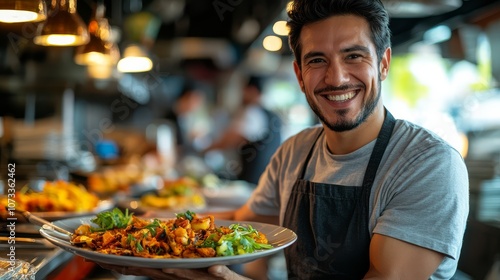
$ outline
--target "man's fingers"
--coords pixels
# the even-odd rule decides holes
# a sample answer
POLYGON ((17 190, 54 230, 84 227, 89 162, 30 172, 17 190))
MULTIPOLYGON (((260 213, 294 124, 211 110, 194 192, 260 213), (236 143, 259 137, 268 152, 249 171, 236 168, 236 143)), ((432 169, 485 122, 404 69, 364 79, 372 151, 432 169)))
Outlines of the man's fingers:
POLYGON ((114 271, 121 274, 125 275, 146 276, 150 278, 157 279, 179 279, 174 277, 173 277, 162 272, 162 270, 158 269, 145 268, 135 267, 129 267, 113 265, 102 263, 98 263, 98 265, 105 269, 114 271))
POLYGON ((207 272, 205 268, 205 270, 201 269, 179 269, 169 268, 165 268, 161 270, 167 274, 174 275, 178 278, 177 279, 181 278, 188 279, 200 279, 198 280, 205 279, 214 279, 216 278, 210 276, 207 272))
POLYGON ((209 273, 217 277, 219 277, 225 280, 240 280, 249 279, 247 278, 242 276, 229 269, 227 266, 221 265, 217 265, 210 267, 208 270, 209 273))
POLYGON ((96 263, 100 266, 105 269, 111 270, 119 273, 125 275, 147 276, 153 279, 185 279, 208 280, 218 279, 231 280, 243 280, 248 279, 234 272, 224 265, 216 265, 206 269, 180 269, 170 268, 158 269, 135 267, 120 266, 102 263, 96 263))

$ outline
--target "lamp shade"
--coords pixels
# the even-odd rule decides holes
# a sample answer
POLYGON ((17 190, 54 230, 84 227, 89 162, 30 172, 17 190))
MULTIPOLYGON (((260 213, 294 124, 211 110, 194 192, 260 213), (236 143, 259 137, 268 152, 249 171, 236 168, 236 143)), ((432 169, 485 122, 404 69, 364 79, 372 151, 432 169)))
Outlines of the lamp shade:
POLYGON ((119 51, 114 43, 110 39, 111 28, 110 27, 108 21, 104 16, 105 8, 103 4, 98 4, 94 10, 94 14, 88 26, 88 28, 90 39, 88 43, 77 48, 75 56, 75 63, 82 65, 112 65, 116 64, 119 58, 119 51))
POLYGON ((38 45, 47 46, 79 46, 88 43, 90 39, 87 27, 76 11, 76 0, 52 0, 46 21, 38 27, 34 40, 34 43, 38 45))
POLYGON ((45 3, 43 0, 0 0, 0 22, 9 23, 32 22, 44 21, 47 17, 47 11, 45 3))
POLYGON ((111 61, 108 57, 110 56, 110 49, 103 40, 94 34, 90 34, 90 41, 86 44, 78 47, 75 56, 75 62, 80 65, 99 64, 105 64, 111 63, 111 61))
POLYGON ((118 63, 117 67, 120 72, 127 73, 133 73, 146 72, 152 69, 153 63, 141 46, 133 44, 125 48, 122 59, 118 63))

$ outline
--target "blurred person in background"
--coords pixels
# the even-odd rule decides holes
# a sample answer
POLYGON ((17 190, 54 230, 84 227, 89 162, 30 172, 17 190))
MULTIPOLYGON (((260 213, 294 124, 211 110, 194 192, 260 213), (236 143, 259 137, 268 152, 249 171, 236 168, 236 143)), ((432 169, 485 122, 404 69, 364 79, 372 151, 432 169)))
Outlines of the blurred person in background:
MULTIPOLYGON (((295 58, 293 65, 298 82, 310 106, 321 121, 321 125, 308 128, 287 139, 274 154, 257 187, 246 204, 234 213, 235 221, 252 221, 278 224, 294 231, 298 237, 296 242, 284 249, 288 279, 451 279, 456 271, 469 210, 467 169, 459 152, 435 134, 406 120, 395 119, 382 103, 381 84, 387 77, 391 59, 391 43, 388 14, 380 0, 295 0, 288 12, 289 39, 295 58)), ((165 268, 160 270, 102 265, 107 268, 130 274, 151 276, 158 279, 247 279, 224 266, 217 265, 204 270, 193 270, 165 268)))
POLYGON ((238 170, 221 170, 221 177, 228 173, 236 173, 237 179, 243 180, 253 184, 257 184, 260 177, 268 163, 271 157, 281 143, 281 129, 282 123, 280 118, 273 112, 265 108, 261 102, 264 81, 262 77, 251 76, 243 88, 243 92, 241 106, 227 127, 217 139, 203 151, 206 152, 213 150, 231 150, 236 152, 238 156, 240 165, 238 170))
POLYGON ((176 131, 176 139, 179 149, 179 156, 184 156, 198 154, 204 145, 210 132, 212 125, 210 114, 207 102, 207 93, 192 80, 186 79, 183 87, 176 99, 171 109, 163 118, 170 120, 174 123, 176 131))

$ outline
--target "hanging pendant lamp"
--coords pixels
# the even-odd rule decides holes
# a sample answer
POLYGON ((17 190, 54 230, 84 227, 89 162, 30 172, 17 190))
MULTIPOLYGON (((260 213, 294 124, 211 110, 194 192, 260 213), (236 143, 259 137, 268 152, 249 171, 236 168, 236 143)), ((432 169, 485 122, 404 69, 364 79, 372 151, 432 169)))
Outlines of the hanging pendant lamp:
POLYGON ((137 73, 150 71, 153 67, 153 63, 146 52, 143 47, 137 44, 131 44, 126 47, 123 54, 123 58, 118 61, 117 68, 121 73, 137 73))
POLYGON ((0 0, 0 22, 9 23, 33 22, 44 21, 47 17, 47 11, 45 3, 43 0, 0 0))
POLYGON ((116 47, 110 39, 110 34, 111 30, 108 21, 104 16, 105 14, 105 4, 99 3, 94 9, 93 15, 88 26, 88 28, 90 39, 88 43, 77 48, 75 56, 75 63, 82 65, 107 65, 116 64, 119 58, 119 51, 117 58, 116 53, 116 47))
POLYGON ((90 39, 87 27, 81 18, 77 13, 76 4, 76 0, 51 0, 50 6, 47 19, 44 24, 41 24, 37 30, 34 40, 34 44, 45 46, 79 46, 88 43, 90 39))

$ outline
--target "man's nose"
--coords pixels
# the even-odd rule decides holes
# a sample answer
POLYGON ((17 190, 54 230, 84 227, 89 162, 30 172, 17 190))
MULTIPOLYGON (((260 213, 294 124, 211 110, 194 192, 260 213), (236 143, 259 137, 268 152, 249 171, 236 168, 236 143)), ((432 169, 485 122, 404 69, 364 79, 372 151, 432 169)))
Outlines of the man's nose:
POLYGON ((326 71, 325 78, 325 83, 334 86, 340 86, 349 82, 349 72, 348 72, 346 67, 340 63, 330 63, 326 71))

